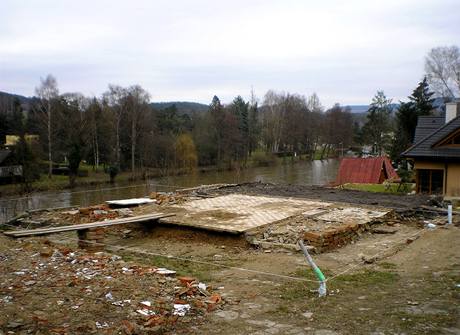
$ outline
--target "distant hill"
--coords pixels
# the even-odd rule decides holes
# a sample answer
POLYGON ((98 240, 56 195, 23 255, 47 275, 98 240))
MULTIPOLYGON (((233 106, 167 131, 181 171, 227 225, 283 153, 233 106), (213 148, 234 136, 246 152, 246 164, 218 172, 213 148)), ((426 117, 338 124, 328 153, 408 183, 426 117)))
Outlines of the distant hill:
POLYGON ((343 107, 350 108, 350 112, 354 114, 359 113, 366 113, 368 111, 369 107, 369 105, 347 105, 343 107))
POLYGON ((179 113, 189 114, 196 113, 205 112, 209 109, 209 105, 194 102, 174 101, 170 102, 154 102, 150 104, 154 109, 160 110, 168 108, 174 105, 175 105, 179 113))
POLYGON ((1 91, 0 92, 0 98, 14 99, 17 98, 22 103, 26 103, 30 102, 31 98, 20 95, 9 93, 1 91))
MULTIPOLYGON (((348 105, 343 107, 349 107, 352 114, 356 114, 367 113, 368 109, 369 109, 370 105, 348 105)), ((398 109, 400 105, 399 103, 394 103, 390 105, 393 111, 396 109, 398 109)))

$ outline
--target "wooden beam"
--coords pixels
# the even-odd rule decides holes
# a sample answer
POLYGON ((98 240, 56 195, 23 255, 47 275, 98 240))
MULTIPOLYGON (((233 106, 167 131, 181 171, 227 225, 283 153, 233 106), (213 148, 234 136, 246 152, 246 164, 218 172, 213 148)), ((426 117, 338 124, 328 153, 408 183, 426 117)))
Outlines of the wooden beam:
POLYGON ((75 231, 93 228, 97 228, 130 223, 138 223, 150 221, 168 217, 176 215, 175 214, 155 213, 156 214, 151 214, 133 217, 104 221, 89 223, 72 225, 55 227, 41 228, 28 230, 24 230, 4 231, 3 234, 13 237, 21 237, 39 235, 43 235, 47 234, 64 232, 69 231, 75 231))

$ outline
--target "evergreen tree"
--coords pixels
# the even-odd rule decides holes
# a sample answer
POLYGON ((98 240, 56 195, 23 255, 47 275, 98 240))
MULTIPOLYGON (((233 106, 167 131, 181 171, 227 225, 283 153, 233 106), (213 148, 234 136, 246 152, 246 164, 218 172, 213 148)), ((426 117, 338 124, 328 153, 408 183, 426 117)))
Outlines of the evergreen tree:
POLYGON ((232 106, 232 111, 238 122, 238 136, 239 140, 237 144, 236 157, 237 160, 241 159, 246 160, 248 154, 249 140, 249 120, 248 116, 249 112, 249 103, 246 103, 241 96, 237 96, 233 101, 232 106))
MULTIPOLYGON (((429 115, 433 107, 434 98, 431 97, 435 94, 432 92, 430 92, 426 76, 413 91, 411 96, 409 96, 409 100, 413 103, 415 112, 417 116, 425 115, 429 115)), ((415 132, 415 125, 414 130, 415 132)))
POLYGON ((417 116, 415 112, 414 104, 411 102, 403 103, 405 102, 400 102, 400 106, 396 114, 396 127, 397 131, 393 141, 390 155, 391 155, 392 160, 399 160, 400 154, 410 146, 413 138, 413 134, 415 130, 415 126, 417 122, 417 116))
POLYGON ((390 141, 391 121, 390 117, 391 115, 391 99, 387 99, 383 91, 378 91, 372 100, 367 116, 367 120, 363 128, 363 133, 368 144, 372 145, 373 153, 376 154, 381 155, 386 147, 388 146, 390 141))
POLYGON ((218 97, 214 96, 211 103, 209 108, 209 112, 211 116, 212 130, 213 135, 212 137, 216 144, 217 158, 217 165, 220 165, 222 163, 223 155, 223 143, 224 129, 225 125, 224 122, 225 117, 223 107, 218 97))
POLYGON ((413 91, 407 103, 401 102, 397 112, 396 113, 396 123, 397 133, 393 141, 391 152, 391 156, 393 160, 398 160, 401 153, 413 144, 416 128, 419 116, 428 115, 430 114, 433 107, 434 100, 432 97, 434 93, 430 92, 426 77, 417 85, 417 86, 413 91))

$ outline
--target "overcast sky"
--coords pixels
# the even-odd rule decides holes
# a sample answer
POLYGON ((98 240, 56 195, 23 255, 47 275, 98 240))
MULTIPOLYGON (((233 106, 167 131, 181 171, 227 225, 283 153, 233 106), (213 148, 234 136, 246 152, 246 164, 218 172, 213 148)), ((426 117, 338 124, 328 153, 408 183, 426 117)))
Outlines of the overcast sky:
POLYGON ((423 75, 424 56, 433 46, 460 45, 460 0, 297 0, 234 0, 230 1, 202 0, 189 1, 167 0, 122 1, 110 0, 73 1, 59 0, 0 0, 0 90, 31 96, 41 77, 50 73, 56 76, 61 92, 81 92, 87 95, 99 95, 106 90, 109 83, 123 85, 140 84, 152 94, 152 101, 182 100, 209 103, 215 94, 228 103, 236 94, 248 98, 252 86, 260 100, 268 89, 283 90, 308 96, 315 91, 324 105, 329 106, 336 102, 343 104, 367 104, 378 89, 384 90, 387 95, 396 101, 407 97, 423 75))

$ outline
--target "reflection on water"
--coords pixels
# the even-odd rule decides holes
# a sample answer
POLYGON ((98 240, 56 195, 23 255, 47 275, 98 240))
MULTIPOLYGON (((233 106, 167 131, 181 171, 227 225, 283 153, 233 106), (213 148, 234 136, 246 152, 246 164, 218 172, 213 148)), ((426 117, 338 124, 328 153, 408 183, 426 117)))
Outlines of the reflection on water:
POLYGON ((30 197, 16 198, 6 198, 0 199, 0 221, 3 222, 23 211, 32 209, 74 206, 85 206, 102 202, 108 200, 128 198, 145 196, 155 191, 171 191, 178 188, 198 186, 203 184, 226 183, 238 183, 255 181, 285 184, 318 185, 323 185, 335 180, 339 161, 334 159, 320 161, 307 161, 290 164, 281 164, 276 166, 252 168, 239 171, 231 171, 196 173, 188 175, 166 177, 151 179, 144 183, 139 182, 130 184, 120 183, 113 186, 104 185, 99 187, 88 188, 81 190, 38 193, 30 197))

